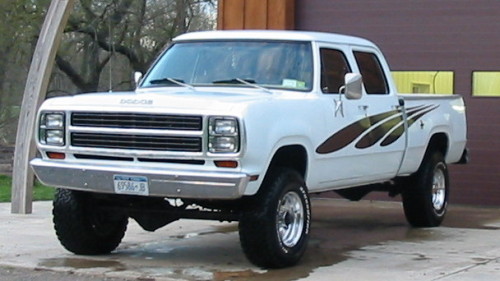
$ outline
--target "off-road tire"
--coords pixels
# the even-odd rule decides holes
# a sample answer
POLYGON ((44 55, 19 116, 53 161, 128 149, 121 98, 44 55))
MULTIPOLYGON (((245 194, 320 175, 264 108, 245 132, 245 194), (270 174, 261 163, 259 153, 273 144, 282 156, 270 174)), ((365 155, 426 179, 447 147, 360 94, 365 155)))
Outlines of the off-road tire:
POLYGON ((408 179, 407 184, 404 188, 402 194, 404 211, 408 223, 415 227, 435 227, 441 224, 445 216, 447 209, 449 194, 449 184, 448 169, 441 152, 431 152, 426 155, 418 171, 408 179))
POLYGON ((289 169, 274 169, 266 177, 259 193, 249 202, 248 209, 242 216, 239 223, 239 232, 241 245, 246 256, 253 264, 265 268, 281 268, 294 265, 299 261, 306 249, 310 230, 311 214, 310 199, 303 179, 296 171, 289 169))
POLYGON ((118 216, 110 214, 96 208, 94 200, 87 193, 65 189, 57 189, 53 204, 53 221, 56 233, 60 243, 69 251, 81 255, 94 255, 107 254, 114 250, 120 243, 125 233, 129 219, 123 215, 118 216))

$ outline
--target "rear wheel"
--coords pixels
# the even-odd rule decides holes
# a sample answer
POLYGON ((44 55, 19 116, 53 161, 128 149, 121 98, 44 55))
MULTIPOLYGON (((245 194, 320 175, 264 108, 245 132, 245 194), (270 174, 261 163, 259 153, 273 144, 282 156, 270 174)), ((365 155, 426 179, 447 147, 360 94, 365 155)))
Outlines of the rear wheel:
POLYGON ((128 218, 125 215, 115 214, 101 210, 96 206, 95 201, 88 193, 64 189, 57 189, 53 204, 53 221, 57 236, 62 245, 68 250, 76 254, 87 255, 95 255, 111 253, 120 243, 125 233, 128 222, 128 218))
POLYGON ((449 193, 449 183, 448 170, 443 155, 439 152, 435 152, 425 157, 424 162, 417 173, 409 179, 409 183, 403 190, 403 203, 406 219, 413 227, 432 227, 439 226, 442 222, 446 213, 447 209, 449 193))
POLYGON ((256 196, 250 205, 248 211, 243 214, 239 224, 240 241, 247 258, 256 265, 266 268, 279 268, 294 265, 300 260, 306 248, 309 234, 311 215, 310 200, 302 178, 297 172, 289 169, 278 169, 271 172, 263 184, 261 192, 256 196))

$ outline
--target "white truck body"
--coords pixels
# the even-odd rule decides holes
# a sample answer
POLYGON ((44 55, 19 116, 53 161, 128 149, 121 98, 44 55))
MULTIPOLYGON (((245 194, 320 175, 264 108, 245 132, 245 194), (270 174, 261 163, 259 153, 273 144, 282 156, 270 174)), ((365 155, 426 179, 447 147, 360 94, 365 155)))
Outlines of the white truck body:
MULTIPOLYGON (((155 197, 229 201, 256 195, 273 166, 284 166, 297 170, 303 179, 309 193, 337 190, 394 181, 414 174, 419 170, 430 147, 439 148, 447 164, 463 161, 466 155, 466 125, 465 108, 462 98, 456 95, 398 94, 392 79, 389 68, 381 52, 373 43, 360 38, 326 33, 282 31, 216 31, 181 35, 151 69, 134 93, 101 93, 49 99, 40 108, 37 144, 42 157, 31 162, 39 179, 46 184, 66 189, 105 194, 124 194, 155 197), (312 73, 301 73, 301 78, 283 76, 277 84, 264 83, 236 75, 211 84, 182 80, 177 77, 156 77, 163 67, 162 63, 177 46, 204 46, 219 42, 221 46, 233 42, 264 44, 297 44, 310 60, 310 65, 299 64, 293 67, 307 69, 312 73), (327 77, 343 77, 349 73, 362 73, 364 81, 373 82, 373 87, 365 82, 360 95, 349 95, 348 85, 341 89, 327 77), (372 69, 379 69, 383 80, 380 84, 359 66, 365 62, 372 69), (342 69, 328 69, 328 63, 343 58, 345 65, 342 69), (152 126, 156 122, 167 122, 165 126, 152 126), (55 129, 47 122, 54 119, 55 129)), ((240 62, 229 54, 235 47, 227 47, 232 66, 240 62)), ((280 54, 268 57, 267 61, 279 60, 280 54)), ((192 58, 185 56, 187 66, 192 58)), ((203 77, 212 75, 208 69, 203 77)), ((216 62, 212 71, 218 72, 216 62)))
MULTIPOLYGON (((282 146, 299 145, 307 150, 307 173, 305 179, 310 192, 331 190, 390 180, 396 176, 413 174, 418 168, 431 137, 437 133, 444 133, 449 139, 448 152, 445 157, 448 163, 458 162, 462 155, 466 141, 465 108, 461 97, 456 95, 398 94, 391 78, 388 66, 378 48, 368 41, 350 37, 316 33, 274 32, 211 32, 190 34, 179 37, 176 41, 199 40, 302 40, 312 42, 314 51, 321 47, 335 48, 349 54, 358 49, 370 51, 377 55, 384 69, 390 93, 383 95, 364 95, 358 100, 344 100, 343 105, 344 116, 335 113, 335 95, 326 95, 321 92, 319 78, 315 76, 315 84, 310 92, 275 90, 269 93, 253 88, 222 88, 200 87, 194 91, 181 87, 138 88, 136 93, 108 93, 84 95, 46 100, 40 111, 65 111, 69 119, 71 111, 86 112, 125 112, 147 114, 178 114, 203 116, 206 127, 207 116, 236 116, 242 124, 242 150, 234 154, 215 155, 206 151, 193 153, 180 152, 140 151, 129 149, 114 150, 105 148, 73 147, 69 144, 61 148, 39 146, 42 153, 46 151, 63 151, 67 157, 64 161, 52 161, 44 157, 34 162, 35 166, 60 166, 68 177, 83 180, 72 187, 66 179, 61 182, 54 182, 53 172, 39 174, 42 181, 52 185, 86 190, 92 187, 103 192, 113 192, 113 180, 101 178, 98 186, 88 183, 84 176, 71 174, 73 167, 88 174, 93 169, 104 169, 114 174, 128 169, 133 175, 158 174, 151 170, 171 171, 175 174, 194 173, 227 173, 232 179, 233 175, 245 182, 251 175, 258 175, 259 179, 246 183, 237 190, 219 198, 233 198, 256 193, 275 154, 282 146), (324 153, 318 154, 315 150, 332 135, 351 124, 364 118, 395 110, 399 105, 399 99, 406 100, 405 107, 423 107, 414 114, 425 113, 409 130, 408 134, 389 146, 374 145, 364 149, 355 148, 356 139, 335 153, 324 153), (182 166, 178 164, 143 163, 136 160, 141 157, 197 160, 206 161, 204 165, 182 166), (73 154, 91 154, 107 156, 131 156, 135 161, 100 161, 96 163, 95 159, 75 159, 73 154), (239 168, 218 168, 213 165, 214 159, 233 159, 239 162, 239 168)), ((202 198, 211 197, 211 191, 197 195, 182 191, 182 185, 177 185, 173 194, 151 194, 189 198, 202 198)), ((90 128, 70 128, 66 137, 70 139, 69 131, 85 132, 90 128)), ((127 134, 135 130, 114 128, 107 133, 122 131, 127 134)), ((315 52, 315 65, 320 65, 319 53, 315 52)), ((352 71, 357 73, 356 63, 351 62, 352 71)), ((152 133, 167 134, 163 131, 152 133)))

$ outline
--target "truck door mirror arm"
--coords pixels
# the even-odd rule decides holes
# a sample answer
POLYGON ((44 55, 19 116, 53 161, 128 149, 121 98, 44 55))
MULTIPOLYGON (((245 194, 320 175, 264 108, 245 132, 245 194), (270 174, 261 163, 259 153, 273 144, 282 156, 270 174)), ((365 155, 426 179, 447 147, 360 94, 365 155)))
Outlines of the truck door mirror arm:
POLYGON ((405 100, 404 99, 400 97, 398 100, 399 105, 400 107, 404 107, 405 105, 405 100))

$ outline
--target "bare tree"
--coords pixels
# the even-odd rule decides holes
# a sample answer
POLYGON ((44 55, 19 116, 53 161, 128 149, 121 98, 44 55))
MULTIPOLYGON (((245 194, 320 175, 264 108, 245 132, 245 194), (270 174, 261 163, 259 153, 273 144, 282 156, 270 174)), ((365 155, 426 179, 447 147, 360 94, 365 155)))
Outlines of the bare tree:
POLYGON ((2 57, 0 59, 0 144, 10 143, 14 142, 20 103, 21 103, 24 86, 33 50, 36 44, 38 34, 50 0, 42 0, 38 1, 30 0, 21 0, 17 1, 0 1, 0 14, 4 22, 0 26, 0 53, 2 57))
MULTIPOLYGON (((49 89, 48 96, 62 95, 111 89, 128 89, 131 85, 131 75, 133 71, 145 71, 155 57, 173 37, 187 31, 213 29, 215 25, 214 10, 217 0, 78 0, 65 31, 63 42, 59 50, 49 89)), ((4 20, 0 28, 0 144, 13 143, 15 138, 20 105, 31 58, 43 21, 51 0, 20 0, 12 1, 0 0, 0 14, 4 20)))
POLYGON ((193 26, 197 29, 214 29, 215 20, 210 14, 214 9, 214 0, 142 0, 138 1, 126 0, 103 0, 99 1, 85 0, 80 0, 65 30, 66 36, 56 60, 58 68, 67 75, 80 92, 92 92, 109 87, 102 82, 102 75, 107 68, 111 67, 110 60, 127 68, 120 67, 120 73, 116 73, 118 68, 113 69, 107 77, 108 84, 110 79, 115 80, 117 85, 130 85, 130 74, 134 71, 145 72, 159 51, 174 37, 189 30, 193 26))

